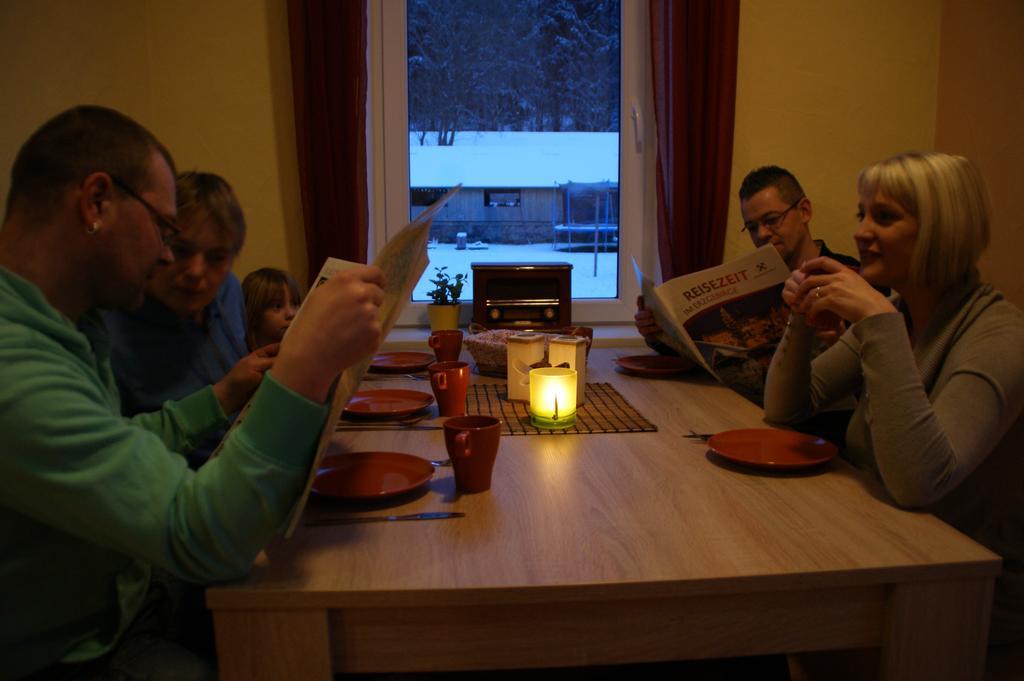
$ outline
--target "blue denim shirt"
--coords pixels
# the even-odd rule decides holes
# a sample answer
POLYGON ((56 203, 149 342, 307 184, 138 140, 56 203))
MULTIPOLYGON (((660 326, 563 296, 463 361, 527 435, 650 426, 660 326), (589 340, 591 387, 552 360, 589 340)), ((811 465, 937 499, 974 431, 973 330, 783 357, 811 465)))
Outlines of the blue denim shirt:
MULTIPOLYGON (((220 380, 246 353, 244 300, 240 284, 235 274, 229 273, 211 304, 205 310, 203 323, 181 319, 162 303, 148 297, 140 309, 132 312, 108 311, 103 314, 112 342, 111 361, 121 399, 122 411, 126 416, 158 410, 166 400, 177 400, 220 380)), ((224 433, 220 431, 203 442, 189 456, 190 463, 194 468, 207 458, 224 433)))

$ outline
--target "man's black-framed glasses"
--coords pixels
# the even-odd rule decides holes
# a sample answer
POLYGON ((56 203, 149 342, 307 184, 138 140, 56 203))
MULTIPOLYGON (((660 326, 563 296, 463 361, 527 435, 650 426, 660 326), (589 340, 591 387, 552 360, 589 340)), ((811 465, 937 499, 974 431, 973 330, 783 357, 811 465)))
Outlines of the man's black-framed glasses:
POLYGON ((172 221, 163 215, 128 184, 116 176, 111 174, 110 176, 112 181, 118 188, 143 205, 150 213, 157 227, 158 234, 161 241, 165 246, 169 246, 180 233, 180 228, 172 221))
POLYGON ((795 208, 806 196, 802 195, 798 199, 782 212, 778 213, 771 213, 756 220, 745 222, 740 232, 748 232, 755 235, 759 228, 763 226, 773 232, 785 218, 787 214, 795 208))

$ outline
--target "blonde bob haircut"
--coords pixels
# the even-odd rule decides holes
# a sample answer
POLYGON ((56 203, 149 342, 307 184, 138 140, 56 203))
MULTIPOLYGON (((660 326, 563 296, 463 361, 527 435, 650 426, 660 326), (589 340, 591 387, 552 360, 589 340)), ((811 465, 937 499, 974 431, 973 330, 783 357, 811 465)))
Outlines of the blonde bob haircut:
POLYGON ((861 196, 872 197, 880 191, 917 219, 919 226, 909 274, 912 284, 944 290, 972 272, 990 240, 990 215, 987 189, 977 168, 965 157, 933 152, 910 152, 895 156, 864 168, 858 176, 858 191, 861 196))

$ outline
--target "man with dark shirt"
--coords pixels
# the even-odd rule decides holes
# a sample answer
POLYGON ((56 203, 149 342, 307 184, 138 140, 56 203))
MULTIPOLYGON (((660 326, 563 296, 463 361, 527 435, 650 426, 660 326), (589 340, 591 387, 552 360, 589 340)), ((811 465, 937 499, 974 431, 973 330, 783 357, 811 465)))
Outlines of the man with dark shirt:
POLYGON ((834 253, 827 248, 823 241, 813 239, 810 230, 810 221, 812 217, 812 205, 796 178, 788 170, 775 166, 765 166, 748 173, 741 185, 739 192, 741 214, 744 221, 743 227, 756 247, 771 243, 775 247, 791 271, 797 269, 803 262, 820 255, 825 255, 851 267, 858 267, 859 263, 852 257, 834 253))
MULTIPOLYGON (((810 223, 813 213, 812 204, 797 179, 786 169, 776 166, 764 166, 751 171, 744 179, 738 192, 744 231, 748 233, 755 247, 772 244, 791 271, 800 267, 802 263, 823 254, 851 268, 859 268, 859 261, 849 256, 832 252, 823 241, 813 239, 810 230, 810 223)), ((636 327, 649 346, 662 354, 678 354, 660 341, 656 337, 661 331, 651 311, 643 309, 641 297, 635 317, 636 327)), ((849 411, 823 412, 818 418, 822 423, 809 425, 809 429, 838 442, 842 442, 849 411)), ((763 367, 760 367, 760 385, 742 386, 734 381, 731 386, 752 401, 761 404, 763 392, 763 367)), ((835 342, 844 327, 819 332, 818 336, 823 347, 835 342)), ((744 364, 746 369, 756 368, 752 360, 744 364)), ((722 378, 729 385, 729 377, 722 378)))
MULTIPOLYGON (((809 225, 813 214, 812 205, 798 181, 789 171, 777 166, 764 166, 751 171, 744 179, 739 190, 740 208, 744 222, 743 226, 756 248, 770 243, 774 246, 790 270, 795 270, 804 262, 820 255, 828 256, 845 265, 855 268, 859 267, 858 261, 849 256, 832 252, 823 241, 812 239, 809 225)), ((638 301, 638 310, 635 316, 636 326, 648 345, 662 354, 677 354, 658 340, 656 336, 661 330, 650 311, 642 308, 642 301, 638 301)))

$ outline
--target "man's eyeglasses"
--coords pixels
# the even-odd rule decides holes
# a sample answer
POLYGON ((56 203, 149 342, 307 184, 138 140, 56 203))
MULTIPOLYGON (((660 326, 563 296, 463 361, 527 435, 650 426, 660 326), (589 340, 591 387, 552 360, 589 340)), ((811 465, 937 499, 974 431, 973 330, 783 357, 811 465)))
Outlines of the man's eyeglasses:
POLYGON ((780 213, 771 213, 756 220, 749 221, 744 224, 741 230, 752 234, 756 234, 759 228, 762 226, 773 232, 791 210, 797 206, 805 197, 801 196, 787 208, 780 213))
POLYGON ((175 223, 160 213, 157 209, 144 199, 133 189, 125 182, 114 175, 110 175, 112 181, 117 187, 144 206, 150 213, 156 225, 161 242, 166 246, 170 245, 176 237, 180 234, 180 230, 175 223))

